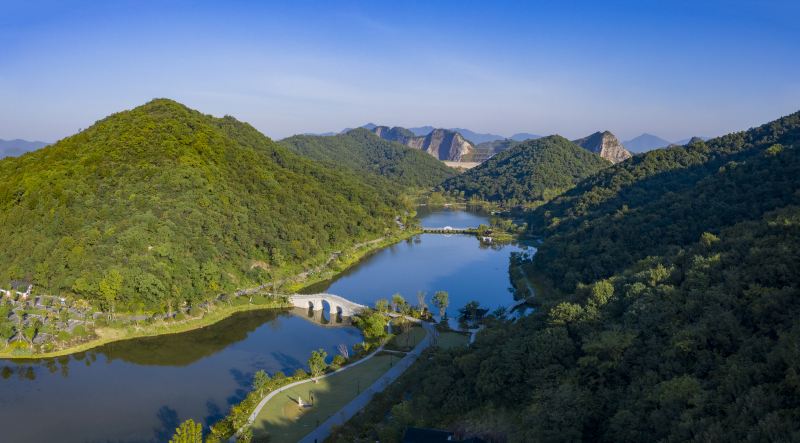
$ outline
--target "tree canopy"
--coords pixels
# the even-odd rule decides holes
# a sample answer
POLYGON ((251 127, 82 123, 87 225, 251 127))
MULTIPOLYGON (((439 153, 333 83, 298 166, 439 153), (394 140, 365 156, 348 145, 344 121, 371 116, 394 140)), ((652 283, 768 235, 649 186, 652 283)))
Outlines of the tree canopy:
POLYGON ((215 118, 190 109, 171 100, 157 99, 137 108, 109 116, 84 131, 22 157, 0 160, 0 241, 5 246, 0 258, 0 283, 18 280, 33 282, 39 291, 81 297, 100 305, 122 309, 165 309, 166 302, 191 302, 232 289, 249 286, 269 280, 276 271, 325 260, 331 253, 359 241, 377 237, 394 228, 394 217, 402 211, 397 198, 380 191, 349 171, 331 169, 293 153, 233 117, 215 118))
POLYGON ((787 205, 800 203, 800 159, 795 148, 800 136, 800 112, 747 131, 735 133, 704 142, 700 140, 687 146, 654 150, 603 170, 583 181, 575 188, 534 211, 529 224, 533 234, 546 236, 545 242, 538 249, 535 263, 538 272, 547 277, 560 288, 569 291, 581 282, 586 283, 607 277, 650 255, 660 255, 696 241, 703 232, 718 233, 725 227, 744 220, 757 220, 767 212, 787 205))

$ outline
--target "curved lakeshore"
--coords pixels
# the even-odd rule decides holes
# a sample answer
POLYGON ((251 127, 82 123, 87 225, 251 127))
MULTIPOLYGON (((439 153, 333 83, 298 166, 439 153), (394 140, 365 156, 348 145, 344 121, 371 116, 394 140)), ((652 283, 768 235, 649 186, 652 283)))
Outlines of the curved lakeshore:
MULTIPOLYGON (((299 309, 277 309, 248 304, 248 298, 241 297, 242 306, 221 305, 205 318, 179 324, 187 332, 177 333, 178 329, 135 332, 140 336, 110 337, 107 343, 56 357, 0 360, 0 381, 4 394, 0 401, 0 423, 11 441, 27 442, 46 441, 56 436, 63 442, 104 441, 167 441, 181 421, 191 418, 207 427, 223 418, 234 405, 242 401, 249 390, 256 371, 263 370, 272 375, 281 372, 289 376, 304 368, 312 350, 325 349, 330 357, 337 354, 340 344, 351 349, 365 339, 356 327, 329 321, 329 314, 299 309), (23 425, 30 414, 40 416, 42 425, 33 429, 23 425)), ((509 275, 510 255, 522 249, 516 245, 485 245, 473 236, 409 233, 406 238, 365 246, 341 273, 319 272, 308 276, 307 283, 318 282, 303 292, 326 292, 340 295, 356 303, 371 306, 378 300, 399 292, 415 305, 417 291, 426 291, 429 299, 436 290, 449 290, 451 304, 447 314, 456 318, 458 309, 473 298, 488 308, 513 304, 509 275)), ((476 225, 487 219, 487 215, 442 209, 427 213, 423 210, 420 218, 428 225, 476 225)))
MULTIPOLYGON (((17 360, 21 361, 35 359, 60 357, 91 350, 98 347, 115 342, 142 338, 184 333, 213 325, 238 313, 256 310, 283 310, 292 308, 292 304, 287 301, 275 300, 267 300, 267 303, 255 304, 250 303, 232 305, 216 304, 213 309, 200 316, 178 321, 169 321, 159 320, 154 323, 141 325, 131 324, 124 328, 100 327, 95 330, 97 337, 65 348, 46 352, 12 351, 0 351, 0 359, 17 360)), ((305 271, 300 274, 305 280, 289 285, 290 288, 302 289, 331 279, 353 267, 373 253, 418 234, 420 230, 409 229, 391 237, 383 237, 354 245, 348 255, 349 259, 340 270, 330 268, 331 260, 313 273, 305 271)))

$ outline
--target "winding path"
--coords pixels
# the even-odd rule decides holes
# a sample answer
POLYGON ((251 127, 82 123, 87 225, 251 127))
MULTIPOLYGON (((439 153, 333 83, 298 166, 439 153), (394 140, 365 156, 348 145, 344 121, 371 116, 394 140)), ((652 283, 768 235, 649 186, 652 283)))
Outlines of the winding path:
MULTIPOLYGON (((411 366, 426 348, 430 346, 434 332, 434 326, 430 323, 409 317, 405 318, 418 323, 426 330, 426 335, 415 348, 380 377, 368 388, 352 400, 335 414, 330 417, 313 431, 301 439, 299 443, 312 443, 324 441, 330 434, 333 427, 340 426, 346 422, 367 405, 375 394, 383 391, 404 372, 411 366)), ((370 357, 376 355, 378 351, 370 355, 370 357)))
MULTIPOLYGON (((368 388, 356 397, 301 440, 301 442, 321 442, 329 435, 333 427, 341 425, 366 406, 375 394, 382 391, 401 375, 419 356, 431 344, 434 333, 434 325, 406 315, 407 320, 420 324, 426 331, 426 335, 417 345, 414 349, 409 352, 390 369, 382 375, 368 388)), ((249 417, 246 426, 252 425, 260 412, 267 403, 277 395, 296 386, 311 382, 315 379, 310 378, 286 385, 273 391, 261 400, 249 417)), ((372 353, 362 359, 347 365, 333 372, 324 375, 316 378, 320 380, 329 377, 354 367, 371 359, 385 348, 383 344, 372 353)), ((230 439, 231 443, 236 440, 236 435, 230 439)), ((346 301, 343 297, 335 296, 336 297, 346 301)), ((397 318, 397 314, 389 315, 397 318)), ((304 298, 297 301, 305 301, 304 298)), ((388 326, 391 328, 391 321, 388 326)))

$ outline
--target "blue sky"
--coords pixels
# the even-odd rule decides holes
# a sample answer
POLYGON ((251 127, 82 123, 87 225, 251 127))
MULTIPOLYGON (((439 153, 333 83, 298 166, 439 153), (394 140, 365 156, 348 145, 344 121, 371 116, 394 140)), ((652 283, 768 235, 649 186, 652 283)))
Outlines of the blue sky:
POLYGON ((800 1, 576 1, 530 2, 470 1, 260 2, 34 1, 0 0, 0 137, 56 141, 113 112, 134 107, 156 97, 169 97, 213 115, 231 114, 276 139, 296 133, 330 131, 370 122, 388 125, 458 127, 507 135, 521 131, 577 137, 606 128, 625 139, 646 131, 673 140, 695 135, 716 135, 757 125, 800 109, 800 1))

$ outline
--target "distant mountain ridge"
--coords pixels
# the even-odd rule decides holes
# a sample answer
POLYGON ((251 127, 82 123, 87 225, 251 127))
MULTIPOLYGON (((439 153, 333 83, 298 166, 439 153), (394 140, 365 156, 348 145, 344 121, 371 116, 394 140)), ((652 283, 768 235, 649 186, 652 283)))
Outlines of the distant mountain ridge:
POLYGON ((45 142, 37 141, 31 141, 19 139, 7 140, 0 139, 0 158, 18 156, 28 152, 40 149, 50 144, 45 142))
MULTIPOLYGON (((492 133, 484 133, 476 132, 466 128, 453 127, 451 128, 437 128, 433 126, 428 125, 424 126, 405 128, 416 136, 425 136, 437 129, 445 129, 451 131, 458 132, 465 139, 474 145, 499 140, 510 139, 518 141, 523 141, 529 139, 541 138, 543 136, 535 134, 524 132, 514 134, 509 137, 492 133)), ((381 125, 377 125, 373 123, 368 123, 358 127, 372 130, 381 125)), ((333 135, 333 133, 325 133, 307 134, 310 135, 333 135)), ((345 128, 340 133, 345 133, 350 131, 355 128, 345 128)))
POLYGON ((531 139, 536 139, 544 137, 541 135, 522 132, 524 133, 518 133, 514 134, 510 137, 508 137, 512 140, 519 141, 523 141, 531 139))
POLYGON ((637 153, 645 152, 650 150, 669 146, 673 143, 655 135, 647 133, 644 133, 636 137, 622 143, 625 148, 632 152, 637 153))
POLYGON ((447 161, 461 161, 470 156, 474 151, 474 145, 465 139, 460 133, 446 129, 435 129, 424 136, 418 136, 406 128, 398 127, 376 126, 370 130, 383 139, 397 142, 413 148, 419 149, 431 155, 440 160, 447 161))

